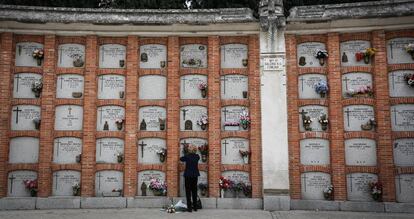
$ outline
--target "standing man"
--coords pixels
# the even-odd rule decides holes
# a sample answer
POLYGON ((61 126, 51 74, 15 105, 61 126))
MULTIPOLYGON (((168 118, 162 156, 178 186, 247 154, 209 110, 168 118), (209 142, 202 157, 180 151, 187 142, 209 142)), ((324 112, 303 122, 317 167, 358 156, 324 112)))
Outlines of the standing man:
POLYGON ((189 153, 180 158, 181 161, 186 163, 186 166, 184 174, 185 180, 185 187, 187 203, 187 211, 192 213, 192 209, 197 212, 197 190, 198 176, 200 176, 200 174, 198 168, 198 163, 200 159, 200 157, 197 153, 196 155, 197 147, 193 145, 190 145, 188 149, 189 153), (192 200, 191 202, 191 198, 192 196, 192 200))

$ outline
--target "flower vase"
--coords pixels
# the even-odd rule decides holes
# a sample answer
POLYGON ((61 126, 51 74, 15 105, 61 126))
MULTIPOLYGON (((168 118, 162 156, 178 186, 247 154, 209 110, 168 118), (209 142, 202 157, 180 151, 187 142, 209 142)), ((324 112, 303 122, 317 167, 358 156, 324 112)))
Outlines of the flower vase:
POLYGON ((37 90, 35 92, 34 90, 35 97, 38 98, 41 96, 41 91, 37 90))
POLYGON ((326 94, 327 93, 322 92, 321 94, 320 92, 320 97, 323 98, 325 98, 326 94))
POLYGON ((200 190, 201 197, 202 196, 204 196, 204 198, 207 194, 207 190, 205 189, 204 189, 200 190))
POLYGON ((161 155, 160 153, 159 158, 160 162, 163 163, 165 162, 165 155, 161 155))
POLYGON ((224 189, 220 189, 220 198, 224 198, 224 189))
POLYGON ((206 98, 207 94, 207 89, 202 89, 201 92, 202 98, 206 98))
POLYGON ((248 66, 248 59, 243 59, 242 62, 243 66, 246 67, 248 66))
POLYGON ((80 196, 80 188, 73 188, 73 196, 80 196))
POLYGON ((206 130, 207 126, 207 124, 202 124, 201 127, 202 130, 206 130))
POLYGON ((243 158, 244 164, 248 164, 249 162, 249 157, 247 156, 243 156, 243 158))
POLYGON ((328 126, 328 124, 322 124, 321 127, 322 125, 322 130, 325 131, 327 130, 328 126))
POLYGON ((155 196, 162 196, 163 194, 163 192, 159 190, 153 190, 154 197, 155 196))
POLYGON ((41 130, 40 129, 41 122, 39 120, 38 122, 34 122, 35 126, 36 131, 37 130, 41 130))
POLYGON ((202 162, 207 162, 207 155, 201 155, 202 162))
POLYGON ((117 127, 118 130, 122 130, 123 126, 123 123, 116 123, 117 127))
POLYGON ((370 60, 370 56, 369 55, 365 55, 364 58, 364 62, 365 64, 369 64, 370 60))
POLYGON ((311 125, 307 123, 305 124, 303 124, 305 130, 307 131, 311 131, 313 129, 309 126, 311 125))
POLYGON ((373 199, 378 202, 381 202, 382 201, 382 197, 381 194, 379 194, 375 193, 377 194, 372 194, 373 199))
POLYGON ((119 60, 119 65, 120 67, 124 67, 125 63, 125 60, 119 60))
POLYGON ((319 58, 319 63, 322 67, 325 63, 325 58, 319 58))
POLYGON ((412 59, 414 60, 414 51, 413 51, 408 54, 410 54, 412 59))
POLYGON ((122 100, 124 98, 125 94, 125 92, 124 91, 120 91, 119 94, 119 96, 122 100))
POLYGON ((247 123, 243 123, 242 126, 243 129, 246 130, 248 129, 248 124, 247 123))
POLYGON ((161 131, 165 130, 165 123, 160 123, 160 129, 161 131))
POLYGON ((36 59, 37 61, 37 65, 40 66, 42 65, 42 59, 38 59, 40 58, 36 59))
POLYGON ((31 197, 36 197, 37 195, 37 191, 33 189, 29 191, 31 192, 30 193, 31 197))
POLYGON ((246 99, 247 99, 248 93, 247 91, 243 91, 242 95, 243 93, 243 98, 246 99))
POLYGON ((83 67, 84 63, 82 60, 83 59, 77 59, 73 61, 73 66, 76 67, 83 67))
POLYGON ((122 163, 123 161, 123 157, 121 156, 117 156, 117 161, 118 163, 122 163))
POLYGON ((83 94, 81 93, 83 92, 73 92, 72 95, 72 97, 77 98, 81 98, 83 94))
POLYGON ((77 163, 81 163, 81 154, 80 154, 75 157, 77 158, 75 158, 77 163))

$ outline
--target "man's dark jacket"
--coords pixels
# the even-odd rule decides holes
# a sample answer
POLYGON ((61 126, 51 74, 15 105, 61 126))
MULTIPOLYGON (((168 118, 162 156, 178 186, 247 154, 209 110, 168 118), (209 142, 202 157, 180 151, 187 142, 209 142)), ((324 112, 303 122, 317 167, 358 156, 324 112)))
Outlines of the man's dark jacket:
POLYGON ((186 162, 186 166, 184 174, 184 177, 196 177, 200 176, 199 170, 198 167, 198 163, 200 159, 200 155, 194 153, 190 153, 186 155, 180 158, 180 159, 182 162, 186 162))

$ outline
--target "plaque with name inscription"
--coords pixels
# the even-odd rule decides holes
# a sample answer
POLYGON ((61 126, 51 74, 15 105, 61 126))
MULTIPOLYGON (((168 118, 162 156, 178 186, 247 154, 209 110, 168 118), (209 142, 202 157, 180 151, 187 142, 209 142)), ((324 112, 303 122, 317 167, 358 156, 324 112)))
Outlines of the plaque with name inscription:
POLYGON ((180 57, 181 63, 181 67, 188 68, 206 68, 207 66, 207 47, 206 45, 198 44, 190 44, 186 45, 182 45, 181 48, 180 57))
POLYGON ((249 155, 248 157, 247 155, 247 160, 245 161, 242 156, 241 157, 240 151, 249 151, 250 153, 249 146, 249 142, 247 139, 241 138, 227 138, 221 140, 221 163, 224 164, 248 164, 249 155))
POLYGON ((396 175, 395 178, 396 194, 396 198, 397 202, 406 203, 413 203, 414 201, 414 174, 410 173, 412 174, 404 174, 396 175))
POLYGON ((388 74, 389 88, 389 95, 392 97, 414 97, 414 88, 410 87, 405 79, 405 75, 414 75, 414 70, 396 70, 398 71, 393 71, 388 74))
MULTIPOLYGON (((198 138, 185 138, 180 140, 180 157, 184 156, 184 146, 187 145, 193 145, 197 147, 199 147, 203 145, 207 144, 207 140, 206 139, 198 138)), ((202 156, 199 150, 198 149, 196 153, 201 157, 202 156)), ((200 159, 199 163, 207 163, 205 162, 204 162, 200 159)))
POLYGON ((346 175, 347 183, 347 196, 349 201, 373 201, 369 185, 370 182, 377 182, 378 178, 376 174, 366 173, 351 173, 346 175))
POLYGON ((125 68, 126 64, 126 48, 124 45, 116 44, 104 44, 106 45, 101 45, 99 49, 99 67, 102 68, 125 68))
MULTIPOLYGON (((185 191, 185 183, 184 172, 181 172, 180 175, 180 195, 181 197, 185 197, 186 196, 185 191)), ((208 186, 208 181, 207 172, 205 171, 200 171, 200 176, 198 178, 198 185, 203 184, 208 186)), ((201 191, 199 187, 197 191, 197 192, 200 197, 205 197, 208 195, 206 194, 206 196, 203 196, 201 191)), ((207 190, 206 192, 209 190, 207 188, 207 190)))
POLYGON ((328 80, 327 79, 326 75, 318 74, 304 74, 299 76, 298 82, 299 98, 304 99, 316 99, 321 98, 320 94, 318 94, 315 90, 315 86, 318 82, 322 81, 326 82, 328 80))
MULTIPOLYGON (((222 130, 228 130, 227 127, 229 124, 234 123, 240 123, 240 117, 243 111, 247 112, 248 114, 249 110, 249 109, 245 107, 241 106, 226 106, 221 109, 221 118, 222 130)), ((240 128, 240 130, 245 130, 241 128, 240 128)))
POLYGON ((142 139, 139 139, 138 142, 137 147, 138 153, 138 163, 149 164, 161 164, 160 158, 161 157, 156 153, 162 149, 166 149, 166 142, 164 139, 156 138, 146 138, 142 139))
POLYGON ((409 44, 413 44, 414 42, 414 38, 402 37, 404 38, 397 38, 391 39, 387 41, 387 56, 388 64, 397 64, 410 63, 414 63, 414 60, 410 54, 406 52, 406 48, 405 47, 409 44))
POLYGON ((7 182, 7 196, 10 197, 31 197, 30 192, 29 190, 25 188, 24 181, 27 180, 33 180, 37 179, 37 173, 33 171, 19 170, 15 171, 13 171, 8 173, 7 182))
POLYGON ((201 119, 203 115, 207 115, 207 108, 202 106, 185 106, 180 108, 180 130, 183 131, 202 131, 201 126, 197 124, 197 121, 201 119))
POLYGON ((52 195, 55 196, 73 196, 73 185, 78 184, 80 184, 80 178, 81 174, 79 171, 67 170, 63 170, 61 171, 57 171, 52 174, 53 178, 52 183, 52 195))
POLYGON ((221 79, 221 98, 224 99, 247 99, 248 97, 248 77, 243 75, 222 75, 220 81, 221 79))
POLYGON ((124 99, 125 97, 125 78, 124 76, 116 75, 101 75, 100 77, 99 75, 98 92, 98 99, 124 99))
POLYGON ((199 88, 200 84, 207 84, 207 76, 203 75, 185 75, 181 77, 180 95, 181 99, 203 99, 202 92, 199 88))
POLYGON ((10 139, 9 158, 9 163, 15 164, 18 163, 37 163, 38 161, 39 149, 39 138, 29 137, 18 137, 10 139))
POLYGON ((124 140, 117 138, 102 138, 96 140, 96 162, 99 163, 120 163, 122 162, 124 153, 124 140), (118 157, 118 155, 122 157, 122 158, 121 162, 119 162, 118 157))
POLYGON ((165 183, 166 177, 165 178, 165 173, 160 171, 154 170, 146 170, 138 173, 137 180, 137 187, 138 195, 141 196, 154 196, 153 192, 149 188, 150 183, 151 179, 157 179, 164 183, 165 183))
MULTIPOLYGON (((119 171, 107 170, 102 171, 96 172, 95 177, 95 189, 96 195, 97 197, 108 196, 112 196, 116 195, 112 192, 115 190, 123 190, 123 172, 119 171)), ((119 195, 117 196, 122 196, 122 191, 119 195)))
POLYGON ((353 139, 349 139, 345 140, 345 157, 346 165, 355 166, 376 166, 377 164, 377 156, 376 145, 375 140, 362 138, 357 138, 353 139))
POLYGON ((84 67, 85 61, 85 46, 80 44, 60 44, 58 48, 58 59, 57 64, 58 62, 58 67, 70 68, 71 67, 84 67))
POLYGON ((13 83, 13 97, 16 98, 36 98, 35 94, 32 90, 33 85, 42 81, 42 75, 33 73, 17 73, 19 74, 14 74, 13 83))
POLYGON ((310 126, 312 130, 310 131, 323 131, 322 126, 319 122, 320 117, 324 115, 327 115, 329 119, 328 112, 328 108, 324 106, 316 105, 308 105, 299 108, 299 113, 300 111, 299 117, 300 131, 305 133, 305 129, 303 125, 302 118, 302 114, 305 114, 305 116, 309 116, 312 122, 311 122, 310 126))
POLYGON ((59 138, 54 138, 53 163, 64 164, 76 163, 76 156, 80 155, 82 152, 82 140, 81 138, 69 137, 63 137, 59 138))
POLYGON ((398 139, 394 140, 393 145, 394 163, 396 166, 407 167, 414 166, 414 138, 400 138, 402 139, 398 139))
POLYGON ((144 99, 142 100, 151 99, 157 100, 166 99, 166 89, 167 85, 165 76, 155 75, 147 75, 139 78, 139 99, 144 99))
POLYGON ((365 63, 363 59, 359 60, 356 59, 356 54, 358 53, 365 52, 366 49, 371 47, 371 45, 370 41, 358 40, 354 40, 356 41, 350 41, 342 42, 340 45, 341 65, 344 66, 366 66, 370 65, 371 62, 367 63, 365 63))
POLYGON ((84 76, 73 74, 64 74, 62 75, 58 75, 57 77, 56 92, 56 98, 69 98, 67 99, 76 98, 81 98, 83 97, 84 87, 84 76))
POLYGON ((318 51, 322 50, 326 50, 326 47, 324 43, 316 42, 309 42, 305 43, 302 43, 297 46, 297 62, 299 67, 321 67, 319 61, 315 56, 318 51))
POLYGON ((67 131, 72 130, 82 130, 83 126, 83 108, 82 106, 72 105, 60 105, 62 106, 57 106, 55 112, 55 130, 63 130, 67 131))
POLYGON ((33 52, 36 50, 43 50, 43 44, 31 42, 19 42, 21 43, 16 43, 15 64, 15 66, 34 67, 39 67, 41 66, 35 58, 33 58, 33 52))
POLYGON ((221 68, 246 68, 248 64, 248 46, 244 44, 227 44, 221 46, 221 68))
POLYGON ((344 117, 344 125, 345 131, 362 131, 361 125, 364 125, 369 123, 370 119, 371 119, 375 118, 373 106, 363 105, 351 105, 343 108, 344 117))
POLYGON ((392 130, 395 131, 414 131, 414 104, 398 104, 400 105, 395 105, 391 106, 391 121, 392 130))
POLYGON ((142 45, 140 48, 140 68, 145 69, 151 69, 166 68, 167 66, 167 49, 165 45, 155 44, 148 44, 146 45, 142 45))
POLYGON ((370 94, 368 93, 361 92, 359 91, 364 91, 369 87, 373 90, 372 80, 372 76, 370 73, 354 72, 356 73, 351 73, 343 74, 342 77, 342 93, 343 97, 348 98, 356 96, 358 91, 362 94, 358 94, 358 95, 362 95, 369 98, 370 94))
POLYGON ((308 172, 306 173, 302 173, 301 176, 301 187, 302 199, 309 200, 324 200, 323 192, 325 188, 327 188, 331 183, 331 179, 330 174, 325 173, 321 172, 308 172))
POLYGON ((117 126, 116 122, 119 120, 123 120, 125 117, 125 110, 123 107, 117 106, 101 106, 103 107, 98 107, 97 120, 97 131, 120 131, 117 127, 117 126))
POLYGON ((166 109, 162 107, 154 106, 148 106, 146 107, 141 107, 139 110, 139 120, 141 123, 144 119, 145 120, 146 126, 146 131, 162 131, 166 130, 166 109))
POLYGON ((330 164, 330 153, 329 142, 328 140, 315 138, 316 139, 304 139, 300 141, 300 154, 301 164, 306 165, 326 165, 330 164))
POLYGON ((36 128, 35 122, 39 122, 40 125, 41 110, 40 106, 32 105, 16 105, 12 107, 11 121, 11 130, 36 130, 37 126, 36 128))

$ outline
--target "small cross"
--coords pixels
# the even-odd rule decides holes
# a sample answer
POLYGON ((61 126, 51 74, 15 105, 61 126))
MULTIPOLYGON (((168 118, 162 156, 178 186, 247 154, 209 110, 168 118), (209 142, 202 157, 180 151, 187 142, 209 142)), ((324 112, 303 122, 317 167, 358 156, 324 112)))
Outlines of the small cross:
POLYGON ((59 62, 61 65, 62 61, 63 51, 65 49, 61 48, 59 50, 60 53, 59 58, 59 62))
POLYGON ((181 80, 183 84, 182 86, 183 90, 183 92, 185 92, 186 82, 187 80, 189 80, 184 77, 183 76, 181 80))
POLYGON ((302 76, 301 79, 299 79, 301 82, 301 89, 303 93, 304 87, 304 82, 305 80, 302 76))
POLYGON ((306 175, 306 173, 302 175, 304 176, 300 177, 303 179, 304 190, 306 193, 306 188, 307 190, 306 185, 306 180, 308 177, 306 175))
POLYGON ((18 116, 19 112, 23 111, 20 109, 19 111, 19 107, 15 107, 17 108, 12 111, 15 112, 16 112, 16 124, 18 124, 18 116))
POLYGON ((104 62, 104 53, 105 51, 104 46, 101 46, 101 52, 102 56, 101 60, 102 58, 102 62, 104 62))
POLYGON ((98 177, 97 175, 98 181, 98 191, 102 190, 101 189, 101 179, 103 176, 102 177, 101 172, 98 172, 98 177))
POLYGON ((99 80, 101 81, 101 91, 103 91, 103 86, 104 80, 105 82, 104 76, 100 76, 99 80))
POLYGON ((348 177, 350 181, 350 190, 352 193, 352 179, 354 178, 356 177, 354 177, 350 174, 348 177))
POLYGON ((301 112, 298 113, 301 114, 302 118, 305 117, 306 114, 308 114, 308 112, 305 112, 303 108, 301 112))
POLYGON ((350 109, 348 107, 347 110, 345 112, 347 116, 347 125, 349 128, 350 124, 350 120, 349 113, 353 111, 348 110, 350 109))
POLYGON ((57 191, 58 189, 58 177, 59 177, 58 173, 56 173, 54 174, 55 180, 55 187, 57 191))
POLYGON ((342 81, 346 82, 345 83, 345 90, 349 91, 348 90, 348 82, 350 79, 349 80, 346 76, 342 81))
POLYGON ((183 109, 181 110, 183 113, 183 119, 185 122, 186 118, 186 112, 190 110, 187 109, 183 109))
POLYGON ((61 143, 63 143, 59 141, 61 140, 59 139, 56 141, 57 145, 57 151, 56 149, 57 158, 59 156, 60 144, 61 143))
POLYGON ((101 157, 102 151, 102 140, 99 140, 99 154, 101 157))
POLYGON ((401 194, 401 175, 397 175, 398 182, 399 186, 399 194, 401 194))
POLYGON ((395 78, 394 72, 391 73, 392 83, 392 88, 394 91, 395 87, 395 80, 394 76, 395 78))
POLYGON ((397 122, 397 114, 399 111, 398 112, 396 108, 394 108, 393 110, 392 108, 392 112, 394 115, 394 124, 397 125, 398 125, 397 122))
POLYGON ((227 145, 230 144, 226 141, 228 140, 224 140, 224 142, 222 144, 224 145, 225 155, 227 155, 227 145))
POLYGON ((225 107, 223 111, 222 111, 224 114, 224 121, 227 121, 227 113, 231 111, 226 110, 228 109, 226 108, 225 107))
POLYGON ((62 91, 63 87, 63 80, 64 80, 63 76, 61 76, 59 77, 60 83, 60 88, 62 91))
POLYGON ((102 108, 101 107, 98 111, 100 112, 100 124, 102 124, 102 120, 103 114, 104 109, 102 108))
POLYGON ((226 94, 226 81, 228 81, 228 79, 226 79, 226 75, 222 76, 222 79, 219 80, 223 81, 223 93, 226 94))
POLYGON ((14 177, 13 173, 10 178, 9 176, 10 184, 10 194, 14 193, 13 192, 13 182, 15 178, 16 180, 16 177, 14 177))
POLYGON ((71 115, 72 107, 70 105, 68 108, 69 115, 71 115))
POLYGON ((142 142, 138 145, 141 146, 141 156, 143 159, 144 153, 144 147, 148 145, 143 142, 145 141, 140 141, 142 142))
POLYGON ((21 78, 20 74, 16 74, 15 76, 16 82, 16 92, 19 92, 19 79, 21 78))

